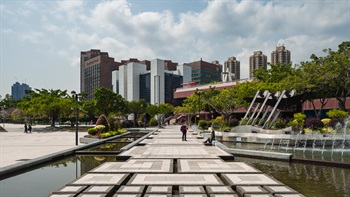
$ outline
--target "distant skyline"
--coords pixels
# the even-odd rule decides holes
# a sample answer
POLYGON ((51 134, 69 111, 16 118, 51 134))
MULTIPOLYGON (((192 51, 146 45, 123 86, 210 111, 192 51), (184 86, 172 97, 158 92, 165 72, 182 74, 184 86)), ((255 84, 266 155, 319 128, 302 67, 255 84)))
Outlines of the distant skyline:
POLYGON ((291 60, 294 64, 298 64, 302 61, 308 61, 313 53, 319 56, 324 56, 323 49, 328 48, 335 50, 341 42, 350 40, 350 0, 297 0, 288 0, 284 1, 272 0, 163 0, 133 0, 99 1, 67 0, 57 1, 37 0, 33 1, 15 0, 0 0, 1 17, 0 38, 0 96, 11 94, 11 87, 15 82, 26 83, 34 89, 60 89, 68 92, 80 90, 80 52, 96 49, 106 52, 117 61, 132 58, 151 60, 157 58, 171 60, 180 64, 203 60, 209 62, 217 59, 222 65, 228 57, 235 56, 241 63, 241 78, 249 78, 249 57, 255 51, 262 51, 267 57, 269 63, 271 59, 271 53, 278 45, 283 44, 291 53, 291 60))

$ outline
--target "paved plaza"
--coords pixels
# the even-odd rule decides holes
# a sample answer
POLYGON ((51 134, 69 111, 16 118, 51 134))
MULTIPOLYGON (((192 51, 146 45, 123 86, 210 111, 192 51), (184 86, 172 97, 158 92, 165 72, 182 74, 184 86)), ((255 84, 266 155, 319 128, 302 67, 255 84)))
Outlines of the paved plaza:
POLYGON ((197 134, 188 131, 187 141, 181 141, 181 134, 177 126, 169 126, 166 128, 160 129, 148 138, 140 142, 140 146, 135 146, 128 150, 119 154, 120 157, 129 158, 124 162, 107 162, 93 169, 79 178, 67 184, 60 189, 52 193, 51 197, 76 196, 83 197, 87 196, 92 197, 105 196, 118 197, 158 197, 162 196, 167 197, 173 196, 186 197, 212 197, 216 196, 225 197, 270 197, 274 196, 289 197, 297 197, 304 196, 296 191, 271 177, 252 167, 242 162, 226 161, 223 158, 232 158, 232 155, 214 146, 207 146, 203 144, 204 139, 199 139, 197 134))

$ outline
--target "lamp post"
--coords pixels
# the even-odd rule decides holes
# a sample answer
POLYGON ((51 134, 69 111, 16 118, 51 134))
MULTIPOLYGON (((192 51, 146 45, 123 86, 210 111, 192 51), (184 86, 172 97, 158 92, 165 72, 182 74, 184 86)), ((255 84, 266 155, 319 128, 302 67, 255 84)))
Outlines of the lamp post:
POLYGON ((201 94, 202 92, 197 88, 195 91, 195 93, 198 97, 199 99, 198 104, 199 102, 199 108, 198 121, 198 123, 200 119, 201 105, 201 94))
POLYGON ((71 92, 73 99, 74 97, 75 102, 76 106, 75 104, 76 116, 76 124, 75 139, 75 145, 78 145, 78 117, 79 113, 78 108, 78 102, 80 94, 77 94, 74 90, 72 91, 71 92))

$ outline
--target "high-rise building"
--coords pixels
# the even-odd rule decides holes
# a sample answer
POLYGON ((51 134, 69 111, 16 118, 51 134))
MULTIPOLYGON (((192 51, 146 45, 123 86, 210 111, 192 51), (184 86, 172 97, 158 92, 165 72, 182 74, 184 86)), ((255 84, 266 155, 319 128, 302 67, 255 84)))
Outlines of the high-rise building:
POLYGON ((291 54, 289 50, 286 50, 284 46, 282 45, 276 47, 276 50, 271 52, 271 64, 274 64, 272 65, 279 63, 285 64, 289 64, 291 60, 291 54))
POLYGON ((87 92, 87 99, 94 99, 94 93, 95 89, 103 87, 108 89, 113 90, 112 81, 112 71, 117 70, 121 63, 115 62, 113 57, 109 57, 108 52, 102 52, 99 50, 94 49, 85 52, 81 52, 81 60, 80 64, 81 68, 81 74, 80 78, 81 86, 81 92, 87 92))
POLYGON ((118 85, 118 92, 122 97, 128 101, 143 99, 152 104, 169 103, 173 104, 173 95, 175 90, 180 87, 183 82, 184 77, 187 80, 191 78, 191 68, 185 65, 179 65, 174 68, 174 63, 168 60, 155 59, 150 62, 150 70, 147 69, 148 65, 146 63, 136 62, 137 61, 130 62, 125 65, 119 66, 119 71, 113 71, 113 75, 119 75, 114 77, 117 81, 113 83, 118 85))
POLYGON ((218 62, 214 64, 212 63, 206 62, 201 59, 202 60, 190 63, 185 64, 189 66, 192 68, 192 81, 196 82, 198 84, 207 84, 216 81, 221 81, 221 73, 222 69, 220 64, 218 64, 218 62))
POLYGON ((222 81, 225 82, 233 81, 241 79, 240 78, 240 61, 239 61, 234 57, 229 57, 227 61, 224 62, 223 70, 222 75, 222 81))
POLYGON ((21 83, 17 82, 13 84, 11 88, 11 95, 14 100, 19 100, 26 96, 25 90, 31 90, 31 87, 28 85, 24 83, 20 84, 21 83))
POLYGON ((250 66, 250 72, 249 77, 252 78, 254 77, 253 72, 255 70, 259 68, 264 67, 267 69, 267 56, 265 55, 260 51, 255 51, 253 55, 250 56, 250 62, 249 60, 250 66))

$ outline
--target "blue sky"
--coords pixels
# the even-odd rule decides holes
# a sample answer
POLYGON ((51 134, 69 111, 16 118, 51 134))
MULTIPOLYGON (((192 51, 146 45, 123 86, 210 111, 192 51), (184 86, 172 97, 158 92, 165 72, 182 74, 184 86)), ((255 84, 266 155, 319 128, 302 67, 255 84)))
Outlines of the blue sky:
POLYGON ((11 87, 16 81, 27 84, 34 88, 73 90, 79 91, 79 60, 80 52, 92 49, 100 49, 107 52, 118 61, 131 58, 146 59, 169 59, 180 64, 196 61, 201 58, 205 61, 217 60, 222 64, 228 57, 235 56, 241 63, 242 78, 247 78, 249 74, 249 57, 254 51, 261 50, 267 57, 270 62, 270 52, 275 49, 276 45, 283 44, 291 53, 293 63, 298 65, 302 61, 308 61, 311 54, 324 55, 322 49, 331 48, 337 51, 337 47, 341 42, 350 40, 350 0, 287 0, 283 1, 235 0, 129 0, 106 1, 88 0, 71 0, 59 1, 37 0, 28 1, 20 0, 0 0, 1 17, 0 70, 0 95, 4 96, 11 93, 11 87))

